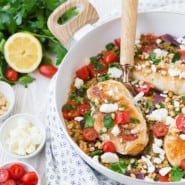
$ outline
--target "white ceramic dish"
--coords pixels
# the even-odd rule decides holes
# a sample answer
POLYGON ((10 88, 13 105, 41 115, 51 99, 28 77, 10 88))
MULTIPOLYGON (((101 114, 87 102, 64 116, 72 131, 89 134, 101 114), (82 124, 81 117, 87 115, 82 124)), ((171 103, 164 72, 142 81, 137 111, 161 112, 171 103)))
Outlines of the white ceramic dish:
POLYGON ((27 162, 17 161, 11 161, 13 162, 4 163, 4 164, 0 166, 0 170, 1 168, 5 169, 9 168, 11 165, 15 164, 19 164, 23 166, 27 172, 29 172, 33 171, 37 174, 38 180, 38 181, 37 185, 40 185, 41 183, 40 177, 38 173, 35 168, 28 163, 27 162))
MULTIPOLYGON (((117 181, 126 185, 132 184, 143 185, 150 184, 161 185, 166 183, 155 182, 151 182, 144 180, 134 179, 124 175, 119 174, 110 170, 106 168, 100 164, 96 163, 89 157, 84 153, 83 153, 77 145, 71 138, 68 134, 66 128, 61 112, 61 107, 67 101, 68 94, 74 75, 76 69, 84 65, 83 60, 85 63, 85 58, 96 55, 100 51, 104 48, 106 44, 112 41, 116 38, 120 37, 120 20, 121 19, 117 18, 98 27, 87 34, 70 49, 63 62, 59 69, 56 80, 55 98, 55 102, 58 113, 59 118, 61 122, 61 125, 69 141, 76 150, 79 155, 90 165, 95 169, 105 175, 117 181)), ((158 12, 149 12, 147 13, 139 13, 138 20, 137 31, 141 33, 152 33, 158 35, 168 33, 178 37, 185 35, 185 26, 184 22, 185 18, 185 15, 180 14, 176 13, 158 12)), ((185 181, 181 182, 171 182, 165 184, 178 185, 184 185, 185 181)))
POLYGON ((13 109, 15 102, 15 94, 13 88, 8 84, 6 82, 0 81, 0 92, 5 98, 8 102, 8 108, 6 112, 4 114, 0 115, 0 121, 3 121, 4 120, 9 116, 13 109))
MULTIPOLYGON (((21 114, 16 114, 10 117, 6 120, 4 122, 1 128, 0 133, 0 142, 1 146, 6 153, 10 156, 12 157, 21 159, 34 157, 35 156, 41 151, 44 146, 46 138, 46 132, 44 127, 41 121, 36 117, 30 114, 24 113, 19 113, 21 114), (16 130, 14 129, 18 127, 17 126, 18 122, 20 124, 25 124, 30 123, 34 126, 36 126, 39 130, 40 135, 42 136, 41 141, 39 145, 34 151, 28 154, 24 155, 20 155, 16 153, 11 151, 7 146, 7 141, 10 136, 9 137, 10 131, 16 130), (25 121, 26 119, 26 123, 25 121)), ((26 129, 24 127, 18 130, 20 131, 20 130, 24 132, 22 129, 26 129)), ((13 138, 16 140, 16 138, 19 138, 19 136, 17 136, 13 138)), ((25 133, 24 134, 29 137, 29 134, 25 133)), ((22 135, 22 133, 16 133, 19 135, 22 135)), ((26 140, 27 138, 22 139, 22 137, 21 140, 26 140)), ((37 138, 33 138, 36 139, 37 141, 37 138)), ((26 128, 28 129, 27 126, 26 128)), ((12 142, 14 142, 13 140, 12 142)), ((23 142, 22 144, 24 144, 23 142)), ((20 136, 21 137, 23 136, 20 136)))

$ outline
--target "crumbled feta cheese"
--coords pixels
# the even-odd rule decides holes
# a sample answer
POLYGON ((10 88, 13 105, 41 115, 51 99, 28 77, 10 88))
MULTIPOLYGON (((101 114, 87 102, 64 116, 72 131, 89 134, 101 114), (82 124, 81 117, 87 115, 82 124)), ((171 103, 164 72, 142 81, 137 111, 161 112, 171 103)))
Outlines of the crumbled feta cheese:
POLYGON ((82 121, 84 118, 85 117, 79 116, 77 117, 75 117, 74 120, 78 122, 82 121))
POLYGON ((185 38, 181 37, 179 37, 178 39, 177 37, 177 42, 179 42, 181 44, 185 45, 185 38))
POLYGON ((157 55, 165 57, 167 56, 168 52, 164 50, 159 49, 161 48, 157 48, 152 51, 157 55))
POLYGON ((175 68, 171 68, 167 70, 169 71, 168 72, 171 77, 179 76, 181 73, 177 68, 173 69, 175 68))
POLYGON ((185 108, 184 106, 181 110, 182 113, 185 114, 185 108))
POLYGON ((109 152, 107 152, 101 155, 101 161, 104 163, 115 163, 119 162, 119 158, 117 154, 109 152))
POLYGON ((157 154, 164 155, 165 153, 165 151, 157 145, 154 143, 152 146, 152 148, 153 152, 157 154))
POLYGON ((156 164, 161 164, 163 160, 161 158, 155 157, 157 158, 154 158, 153 162, 156 164))
POLYGON ((99 157, 100 156, 96 155, 92 158, 95 162, 99 163, 99 157))
POLYGON ((152 65, 151 68, 152 72, 154 72, 154 74, 157 70, 156 65, 152 65))
POLYGON ((162 176, 164 176, 168 174, 170 172, 171 168, 172 167, 163 167, 165 168, 161 168, 159 171, 159 174, 162 176))
POLYGON ((171 125, 175 124, 175 119, 170 116, 167 116, 166 119, 165 124, 167 125, 171 125))
POLYGON ((100 107, 100 112, 108 113, 115 112, 118 110, 118 104, 114 103, 116 104, 110 104, 112 103, 108 104, 102 104, 100 107))
POLYGON ((154 138, 154 142, 157 146, 161 147, 163 143, 162 139, 154 138))
POLYGON ((78 89, 80 89, 80 88, 84 83, 85 82, 81 79, 77 77, 78 78, 75 78, 74 86, 78 89))
POLYGON ((121 69, 119 69, 116 67, 109 67, 108 70, 108 75, 109 73, 110 77, 115 78, 120 78, 121 77, 123 73, 121 69))
POLYGON ((180 139, 185 140, 185 134, 181 134, 179 135, 180 139))
POLYGON ((180 79, 185 78, 185 72, 181 72, 179 76, 180 79))
POLYGON ((118 136, 120 133, 121 132, 117 124, 112 128, 112 129, 111 133, 115 136, 118 136))
POLYGON ((157 39, 156 42, 158 44, 159 44, 163 41, 161 39, 157 39))
POLYGON ((148 157, 142 156, 141 159, 146 163, 148 170, 149 173, 153 173, 155 171, 155 167, 150 160, 151 159, 146 158, 148 157))
POLYGON ((144 92, 141 91, 141 92, 137 94, 134 98, 134 101, 137 102, 142 99, 143 95, 144 97, 144 92))
POLYGON ((28 121, 24 119, 19 119, 21 120, 18 120, 16 127, 9 130, 9 131, 6 144, 7 144, 7 148, 13 153, 20 155, 24 155, 29 154, 35 151, 39 144, 41 144, 43 137, 43 136, 40 129, 28 121))
POLYGON ((180 103, 179 102, 175 100, 174 103, 174 105, 177 109, 180 105, 180 103))
POLYGON ((157 121, 161 121, 165 122, 166 118, 168 114, 168 111, 164 108, 160 108, 162 109, 159 109, 152 111, 152 113, 148 115, 147 116, 148 119, 150 120, 157 121))
POLYGON ((147 181, 152 182, 155 181, 151 178, 147 176, 146 175, 144 180, 147 181))

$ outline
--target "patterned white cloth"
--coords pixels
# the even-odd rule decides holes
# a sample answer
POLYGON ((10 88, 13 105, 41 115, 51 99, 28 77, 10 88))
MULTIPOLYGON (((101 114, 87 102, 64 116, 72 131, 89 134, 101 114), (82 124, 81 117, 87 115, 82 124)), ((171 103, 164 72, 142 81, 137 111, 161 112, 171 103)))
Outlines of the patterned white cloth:
MULTIPOLYGON (((54 102, 55 86, 55 78, 53 78, 50 85, 49 90, 49 101, 47 117, 47 139, 45 151, 46 161, 46 170, 47 185, 122 185, 100 174, 87 165, 79 156, 74 149, 70 144, 67 139, 62 129, 60 121, 57 120, 56 109, 53 103, 54 102)), ((140 0, 139 5, 139 11, 146 11, 154 9, 169 11, 181 12, 185 13, 185 4, 184 0, 140 0)), ((97 10, 102 20, 102 21, 110 17, 116 16, 120 15, 120 4, 121 0, 90 0, 97 10)))

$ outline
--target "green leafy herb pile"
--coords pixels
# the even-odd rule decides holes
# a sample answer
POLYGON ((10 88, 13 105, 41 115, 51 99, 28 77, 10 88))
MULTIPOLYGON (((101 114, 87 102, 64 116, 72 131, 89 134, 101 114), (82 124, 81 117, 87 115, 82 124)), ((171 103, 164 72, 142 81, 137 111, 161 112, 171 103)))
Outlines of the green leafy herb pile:
MULTIPOLYGON (((9 36, 17 32, 22 31, 26 31, 30 32, 39 39, 43 47, 44 56, 42 62, 48 63, 52 61, 46 56, 46 52, 53 53, 56 55, 56 65, 60 64, 67 51, 57 39, 52 35, 48 29, 47 24, 47 20, 49 16, 55 8, 67 0, 7 0, 1 0, 0 3, 0 80, 3 80, 9 83, 16 83, 7 80, 5 76, 5 71, 7 67, 7 64, 5 60, 3 52, 3 48, 4 44, 9 36)), ((77 14, 75 7, 66 12, 60 19, 60 23, 64 22, 73 16, 77 14)), ((32 82, 33 78, 28 75, 30 74, 22 74, 18 80, 19 83, 26 85, 32 82)))

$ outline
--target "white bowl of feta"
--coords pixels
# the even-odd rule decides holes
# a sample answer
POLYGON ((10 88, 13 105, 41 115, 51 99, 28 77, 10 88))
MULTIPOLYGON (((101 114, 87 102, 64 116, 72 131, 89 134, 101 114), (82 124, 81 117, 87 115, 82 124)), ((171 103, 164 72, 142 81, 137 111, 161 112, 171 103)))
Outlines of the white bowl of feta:
POLYGON ((42 149, 44 146, 46 138, 46 133, 45 128, 41 121, 35 116, 30 114, 24 113, 19 113, 21 114, 16 114, 12 116, 5 120, 0 130, 0 142, 1 146, 6 153, 12 157, 17 158, 29 158, 33 157, 39 153, 42 149))
POLYGON ((0 82, 0 121, 3 121, 4 120, 9 116, 13 109, 15 102, 15 94, 13 89, 8 83, 1 81, 0 82))

